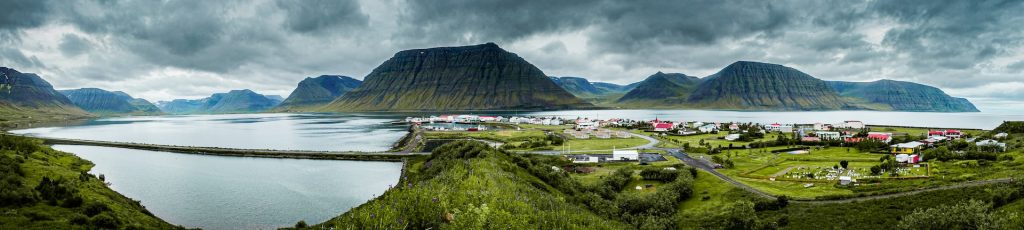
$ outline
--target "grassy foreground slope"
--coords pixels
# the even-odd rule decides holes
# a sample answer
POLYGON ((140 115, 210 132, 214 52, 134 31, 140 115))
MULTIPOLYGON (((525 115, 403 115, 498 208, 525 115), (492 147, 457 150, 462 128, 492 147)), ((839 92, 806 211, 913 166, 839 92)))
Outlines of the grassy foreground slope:
MULTIPOLYGON (((522 160, 519 156, 514 156, 477 142, 457 142, 438 147, 430 157, 410 160, 399 185, 381 196, 342 215, 312 228, 331 227, 338 229, 565 229, 617 229, 628 228, 624 224, 598 216, 583 206, 567 202, 567 196, 514 162, 522 160)), ((556 169, 546 168, 554 173, 556 169)))
POLYGON ((57 151, 42 145, 37 139, 0 135, 0 229, 174 229, 178 228, 152 215, 137 201, 132 200, 108 188, 103 180, 87 173, 94 164, 70 154, 57 151))

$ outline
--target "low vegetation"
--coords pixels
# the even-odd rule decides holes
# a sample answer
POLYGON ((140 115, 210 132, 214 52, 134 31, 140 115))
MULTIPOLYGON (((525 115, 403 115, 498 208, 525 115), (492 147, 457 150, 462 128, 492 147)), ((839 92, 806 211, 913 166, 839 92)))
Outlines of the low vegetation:
POLYGON ((53 150, 34 139, 4 135, 0 135, 0 214, 0 229, 169 229, 180 228, 171 225, 154 216, 143 207, 140 202, 125 197, 109 189, 102 176, 97 177, 88 173, 92 163, 70 154, 53 150))

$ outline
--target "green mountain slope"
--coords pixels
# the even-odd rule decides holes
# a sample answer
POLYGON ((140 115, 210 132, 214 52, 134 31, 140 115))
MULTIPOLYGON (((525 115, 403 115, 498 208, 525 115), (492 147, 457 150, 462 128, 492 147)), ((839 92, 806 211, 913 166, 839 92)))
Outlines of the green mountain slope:
POLYGON ((640 82, 638 82, 626 85, 621 85, 612 83, 600 82, 592 82, 592 85, 596 88, 602 90, 621 93, 625 93, 635 88, 639 85, 640 82))
POLYGON ((10 68, 0 67, 0 124, 6 127, 8 124, 37 121, 47 121, 73 119, 93 116, 77 107, 66 97, 53 89, 52 85, 35 74, 23 73, 10 68))
POLYGON ((297 88, 283 102, 273 109, 275 111, 300 112, 298 111, 311 111, 328 104, 342 95, 358 87, 362 82, 347 76, 333 75, 324 75, 314 78, 307 78, 298 83, 297 88))
POLYGON ((158 102, 158 105, 164 112, 176 114, 206 114, 229 113, 243 113, 260 112, 265 111, 279 104, 280 101, 254 92, 245 88, 244 90, 233 90, 227 93, 216 93, 206 98, 193 100, 179 99, 167 102, 158 102))
POLYGON ((686 101, 690 94, 701 81, 699 78, 679 73, 668 73, 658 72, 642 81, 633 89, 620 98, 616 101, 626 107, 669 107, 678 106, 686 101))
POLYGON ((428 159, 411 161, 399 184, 380 196, 314 228, 357 229, 627 229, 626 225, 597 215, 584 206, 568 202, 571 198, 550 185, 543 179, 533 175, 527 166, 548 173, 548 177, 567 179, 564 172, 551 171, 551 166, 533 165, 522 157, 496 150, 478 142, 457 142, 437 148, 428 159))
POLYGON ((372 71, 364 80, 363 84, 321 109, 321 111, 437 111, 460 110, 510 110, 514 109, 535 110, 581 108, 593 107, 592 105, 574 96, 555 84, 539 69, 515 54, 506 51, 492 43, 480 45, 407 50, 399 52, 372 71))
POLYGON ((93 164, 74 155, 53 150, 35 139, 4 135, 0 135, 0 179, 0 214, 0 229, 180 229, 156 217, 148 211, 141 204, 110 189, 102 179, 88 173, 93 164))
POLYGON ((755 62, 740 61, 731 64, 717 73, 706 78, 688 98, 689 105, 698 108, 731 109, 775 110, 826 110, 859 109, 841 98, 838 93, 829 86, 827 82, 820 80, 795 69, 781 65, 755 62))
POLYGON ((92 113, 101 114, 109 114, 113 115, 118 114, 145 115, 159 114, 162 112, 155 105, 144 99, 134 98, 123 92, 118 91, 112 92, 96 88, 82 88, 71 90, 60 90, 59 92, 64 95, 72 102, 79 107, 92 113))
POLYGON ((879 80, 872 82, 847 82, 835 81, 829 82, 830 86, 838 92, 841 96, 854 98, 855 100, 887 106, 898 111, 954 112, 978 112, 979 110, 970 102, 966 99, 953 97, 948 95, 938 88, 916 83, 890 80, 879 80))
POLYGON ((587 79, 578 77, 555 77, 550 77, 555 84, 561 87, 567 91, 578 97, 584 98, 593 97, 599 97, 603 95, 611 92, 604 89, 597 88, 590 82, 587 79))

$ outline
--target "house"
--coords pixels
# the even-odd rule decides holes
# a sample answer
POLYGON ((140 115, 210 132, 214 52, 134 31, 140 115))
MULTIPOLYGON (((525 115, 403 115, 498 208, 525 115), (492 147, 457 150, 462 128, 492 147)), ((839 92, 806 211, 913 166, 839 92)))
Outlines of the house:
POLYGON ((717 126, 713 124, 708 124, 698 127, 698 129, 700 132, 707 133, 714 132, 718 131, 718 126, 717 126))
POLYGON ((1000 139, 1004 139, 1008 137, 1008 134, 1004 132, 1002 133, 1000 133, 993 135, 993 138, 1000 139))
POLYGON ((490 122, 499 121, 500 119, 500 117, 490 116, 480 116, 479 119, 480 121, 485 122, 490 122))
POLYGON ((694 122, 692 123, 691 124, 691 128, 697 128, 705 125, 705 123, 701 122, 694 122))
POLYGON ((839 180, 840 185, 848 185, 853 181, 852 177, 848 176, 841 176, 840 175, 839 180))
POLYGON ((734 141, 739 139, 740 138, 740 134, 730 134, 724 137, 724 139, 728 141, 734 141))
POLYGON ((730 124, 728 128, 733 131, 740 130, 740 128, 738 124, 734 123, 730 124))
POLYGON ((816 123, 814 124, 813 125, 813 129, 817 131, 822 131, 829 130, 831 129, 830 125, 822 123, 816 123))
POLYGON ((994 147, 998 149, 1000 151, 1006 151, 1006 144, 993 140, 983 140, 975 143, 977 146, 982 147, 994 147))
POLYGON ((613 150, 612 159, 616 160, 629 161, 638 161, 639 159, 639 155, 638 151, 634 150, 613 150))
POLYGON ((654 123, 653 125, 652 123, 653 129, 653 131, 658 132, 663 132, 668 131, 674 128, 675 125, 672 123, 654 123))
POLYGON ((779 132, 788 133, 792 133, 794 131, 794 127, 790 125, 783 125, 779 127, 779 132))
POLYGON ((841 125, 845 128, 852 129, 861 129, 865 128, 865 124, 864 123, 860 121, 851 120, 849 121, 844 121, 843 125, 841 125))
POLYGON ((599 162, 599 158, 595 156, 585 155, 569 155, 571 156, 567 156, 572 160, 573 163, 597 163, 599 162))
POLYGON ((580 122, 576 124, 575 128, 578 130, 593 130, 598 128, 598 123, 594 122, 580 122))
POLYGON ((862 141, 862 138, 848 137, 846 137, 843 139, 844 143, 858 143, 862 141))
POLYGON ((807 136, 801 138, 802 143, 803 142, 820 142, 821 140, 821 138, 817 137, 805 137, 807 136))
POLYGON ((867 136, 868 139, 872 139, 876 140, 881 141, 884 143, 888 143, 891 142, 892 138, 892 134, 891 133, 873 132, 869 132, 867 136))
POLYGON ((838 132, 815 132, 816 136, 820 138, 822 140, 841 140, 841 134, 838 132))
POLYGON ((962 136, 962 134, 960 130, 946 130, 945 132, 945 136, 950 138, 957 139, 961 138, 962 136))
POLYGON ((921 162, 924 159, 918 154, 913 154, 909 156, 908 161, 907 163, 914 164, 921 162))
POLYGON ((769 132, 775 132, 780 130, 782 125, 778 123, 774 123, 769 125, 764 126, 764 129, 769 132))
POLYGON ((891 146, 891 150, 890 152, 894 154, 910 154, 917 153, 925 144, 921 142, 915 141, 911 141, 913 142, 902 143, 894 145, 891 146))
POLYGON ((929 130, 928 135, 930 137, 945 137, 946 134, 945 131, 941 130, 929 130))

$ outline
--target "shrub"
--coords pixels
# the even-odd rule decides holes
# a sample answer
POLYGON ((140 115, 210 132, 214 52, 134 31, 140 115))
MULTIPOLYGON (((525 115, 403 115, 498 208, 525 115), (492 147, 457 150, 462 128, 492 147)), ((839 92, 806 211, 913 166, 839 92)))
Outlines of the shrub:
POLYGON ((103 213, 92 217, 89 222, 91 226, 102 229, 116 229, 120 226, 120 222, 112 216, 106 213, 103 213))

